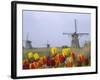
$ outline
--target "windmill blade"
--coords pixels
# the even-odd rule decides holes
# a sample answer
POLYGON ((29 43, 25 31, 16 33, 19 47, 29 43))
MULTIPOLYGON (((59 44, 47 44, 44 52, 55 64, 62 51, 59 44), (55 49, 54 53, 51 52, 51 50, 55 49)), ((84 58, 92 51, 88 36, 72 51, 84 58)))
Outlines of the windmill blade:
POLYGON ((78 39, 79 39, 84 35, 89 35, 89 33, 76 33, 80 36, 79 37, 78 39))
POLYGON ((75 31, 77 34, 77 27, 76 18, 75 21, 75 31))
POLYGON ((61 33, 64 35, 72 35, 74 33, 61 33))
POLYGON ((85 35, 89 35, 89 33, 76 33, 80 36, 85 35))

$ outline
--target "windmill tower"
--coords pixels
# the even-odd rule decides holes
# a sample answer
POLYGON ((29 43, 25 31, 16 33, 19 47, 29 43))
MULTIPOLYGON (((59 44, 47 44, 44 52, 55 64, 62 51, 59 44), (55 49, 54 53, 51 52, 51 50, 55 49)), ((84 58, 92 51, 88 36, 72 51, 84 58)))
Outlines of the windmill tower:
POLYGON ((25 43, 25 48, 28 49, 32 49, 32 44, 31 46, 32 41, 28 40, 28 37, 30 36, 27 35, 25 43))
POLYGON ((77 33, 77 29, 76 18, 74 22, 75 22, 75 32, 73 33, 63 33, 63 35, 71 35, 72 38, 71 45, 72 48, 80 48, 79 40, 79 36, 86 35, 88 35, 88 33, 77 33))

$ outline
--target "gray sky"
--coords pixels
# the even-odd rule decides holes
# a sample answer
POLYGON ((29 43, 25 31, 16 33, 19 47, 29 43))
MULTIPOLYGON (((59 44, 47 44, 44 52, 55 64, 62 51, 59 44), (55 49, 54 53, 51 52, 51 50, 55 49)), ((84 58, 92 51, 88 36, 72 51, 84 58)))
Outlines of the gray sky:
MULTIPOLYGON (((46 47, 47 39, 51 45, 51 47, 61 46, 64 45, 69 45, 70 47, 71 43, 71 36, 63 35, 61 34, 64 32, 69 33, 73 33, 75 30, 75 24, 74 20, 76 19, 77 21, 77 25, 78 31, 76 32, 81 33, 89 33, 90 35, 91 27, 90 29, 91 25, 91 14, 87 14, 73 13, 65 13, 55 12, 51 12, 35 11, 23 11, 23 40, 26 40, 27 35, 29 35, 28 39, 32 41, 32 46, 35 47, 46 47)), ((90 36, 91 35, 87 36, 83 35, 85 36, 80 37, 80 45, 82 45, 83 44, 85 40, 90 40, 90 36)), ((25 43, 24 41, 23 44, 25 43)))

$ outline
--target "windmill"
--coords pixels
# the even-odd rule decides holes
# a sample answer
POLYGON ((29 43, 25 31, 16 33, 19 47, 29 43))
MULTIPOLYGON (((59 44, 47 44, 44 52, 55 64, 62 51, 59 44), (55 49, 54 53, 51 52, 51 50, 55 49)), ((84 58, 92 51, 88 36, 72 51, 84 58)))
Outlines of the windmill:
POLYGON ((32 45, 30 44, 33 42, 28 39, 29 35, 27 34, 26 40, 24 40, 25 42, 25 48, 28 49, 32 49, 32 45))
POLYGON ((48 39, 47 41, 47 45, 46 43, 48 49, 49 47, 50 49, 50 45, 48 39))
POLYGON ((72 38, 71 45, 72 48, 80 48, 79 40, 79 36, 86 35, 90 34, 88 33, 77 33, 77 29, 76 18, 74 22, 75 22, 75 32, 73 33, 63 33, 63 35, 71 35, 72 38))
POLYGON ((47 44, 45 44, 47 48, 50 48, 50 45, 48 40, 47 39, 47 44))

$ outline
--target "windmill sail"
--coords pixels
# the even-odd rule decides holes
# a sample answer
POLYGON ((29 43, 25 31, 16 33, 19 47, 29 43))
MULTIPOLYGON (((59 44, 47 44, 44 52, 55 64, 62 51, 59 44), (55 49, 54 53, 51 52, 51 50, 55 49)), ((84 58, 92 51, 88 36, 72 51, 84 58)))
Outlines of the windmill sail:
POLYGON ((75 31, 77 34, 77 27, 76 18, 75 21, 75 31))

